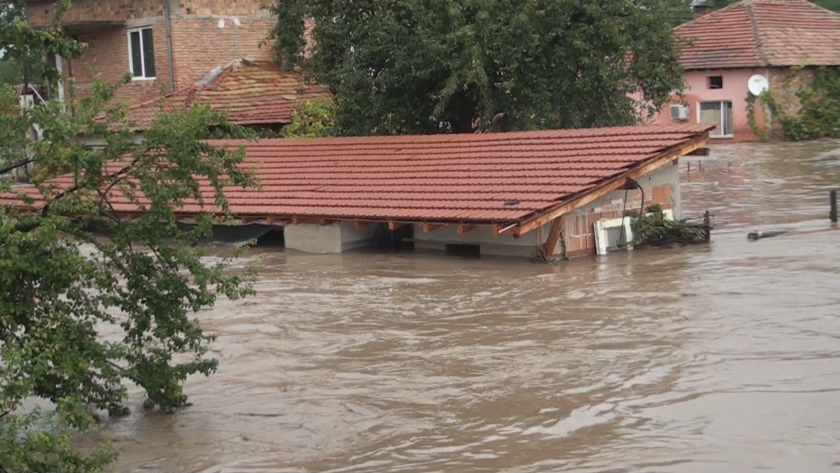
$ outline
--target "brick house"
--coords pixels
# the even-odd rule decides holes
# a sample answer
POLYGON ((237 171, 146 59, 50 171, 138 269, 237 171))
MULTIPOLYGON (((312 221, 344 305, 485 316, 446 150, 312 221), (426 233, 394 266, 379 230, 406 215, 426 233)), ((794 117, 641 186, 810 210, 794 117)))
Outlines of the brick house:
MULTIPOLYGON (((293 121, 293 113, 299 103, 329 97, 329 93, 324 87, 306 83, 299 73, 292 71, 283 71, 280 64, 275 61, 258 61, 239 58, 223 67, 216 67, 198 82, 164 96, 156 96, 149 100, 137 102, 127 108, 125 114, 138 139, 150 128, 159 110, 185 109, 194 105, 205 105, 215 110, 225 112, 229 123, 273 133, 278 132, 293 121)), ((100 147, 105 145, 105 141, 98 138, 83 137, 83 141, 87 146, 100 147)))
MULTIPOLYGON (((685 72, 683 77, 688 86, 682 108, 678 97, 673 97, 672 106, 665 109, 656 120, 661 124, 689 124, 707 122, 719 125, 711 133, 712 138, 725 141, 753 141, 758 139, 749 124, 747 113, 748 82, 756 75, 763 76, 769 84, 769 89, 783 105, 794 106, 798 103, 792 93, 784 90, 783 84, 792 66, 808 65, 799 80, 808 80, 817 66, 840 66, 840 14, 817 6, 804 0, 744 0, 727 7, 699 17, 675 29, 675 34, 685 43, 680 59, 685 72)), ((764 128, 766 118, 758 110, 756 116, 757 125, 764 128)), ((791 89, 796 90, 795 82, 791 89)))
MULTIPOLYGON (((73 61, 57 59, 66 76, 74 78, 78 95, 89 93, 92 81, 88 66, 107 83, 115 83, 128 71, 134 79, 118 92, 116 99, 129 102, 147 101, 158 96, 162 87, 170 93, 190 86, 216 68, 243 57, 269 61, 275 57, 270 45, 260 48, 259 43, 265 38, 275 21, 267 10, 261 9, 262 0, 74 0, 71 9, 63 16, 62 23, 67 33, 86 45, 84 56, 73 61)), ((28 5, 29 20, 36 27, 47 23, 53 16, 53 0, 29 0, 28 5)))

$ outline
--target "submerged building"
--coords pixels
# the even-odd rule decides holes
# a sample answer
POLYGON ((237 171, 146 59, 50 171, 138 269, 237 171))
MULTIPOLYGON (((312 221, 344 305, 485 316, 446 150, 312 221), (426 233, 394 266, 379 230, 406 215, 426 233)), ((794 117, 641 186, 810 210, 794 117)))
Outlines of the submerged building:
MULTIPOLYGON (((226 194, 239 225, 261 225, 283 231, 287 249, 313 253, 339 253, 372 244, 377 229, 398 232, 414 242, 416 248, 440 250, 468 248, 479 254, 531 257, 536 254, 574 256, 603 253, 633 238, 627 213, 657 203, 674 218, 682 217, 678 158, 706 145, 714 124, 586 129, 478 134, 334 138, 299 140, 263 140, 259 142, 215 141, 216 146, 245 146, 246 156, 243 166, 255 169, 262 189, 231 189, 226 194)), ((139 215, 138 207, 118 194, 111 199, 115 210, 128 219, 139 215)), ((186 224, 199 212, 214 210, 189 202, 177 211, 186 224)), ((19 199, 5 195, 0 204, 23 205, 19 199)), ((40 197, 35 188, 23 190, 37 201, 40 197)), ((57 184, 71 183, 70 178, 59 178, 57 184)))

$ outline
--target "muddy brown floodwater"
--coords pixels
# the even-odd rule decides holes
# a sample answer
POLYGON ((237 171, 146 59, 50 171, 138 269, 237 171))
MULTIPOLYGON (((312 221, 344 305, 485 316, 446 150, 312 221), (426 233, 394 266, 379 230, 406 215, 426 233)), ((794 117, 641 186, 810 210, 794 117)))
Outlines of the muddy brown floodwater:
POLYGON ((172 416, 143 412, 137 390, 131 400, 132 416, 108 423, 107 431, 123 450, 117 471, 263 472, 550 472, 743 472, 748 471, 819 472, 840 470, 840 231, 829 231, 828 189, 840 186, 840 141, 790 145, 734 145, 713 148, 712 156, 682 160, 684 214, 697 215, 710 209, 718 225, 711 245, 682 249, 613 254, 603 258, 584 258, 554 267, 507 259, 465 259, 420 253, 311 256, 287 254, 281 249, 255 249, 240 263, 260 266, 259 296, 240 302, 223 301, 199 316, 204 327, 220 336, 214 347, 221 367, 215 376, 190 378, 186 387, 193 405, 172 416), (756 229, 788 229, 794 234, 748 243, 746 233, 756 229))

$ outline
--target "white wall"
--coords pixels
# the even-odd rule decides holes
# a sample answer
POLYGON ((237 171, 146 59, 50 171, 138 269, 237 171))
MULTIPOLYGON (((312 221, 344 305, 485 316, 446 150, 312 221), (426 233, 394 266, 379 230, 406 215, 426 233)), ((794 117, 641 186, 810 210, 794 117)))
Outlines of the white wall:
POLYGON ((284 229, 285 248, 311 253, 320 254, 338 253, 369 245, 372 241, 376 225, 370 225, 361 229, 356 229, 352 222, 342 222, 324 226, 312 224, 287 225, 284 229))

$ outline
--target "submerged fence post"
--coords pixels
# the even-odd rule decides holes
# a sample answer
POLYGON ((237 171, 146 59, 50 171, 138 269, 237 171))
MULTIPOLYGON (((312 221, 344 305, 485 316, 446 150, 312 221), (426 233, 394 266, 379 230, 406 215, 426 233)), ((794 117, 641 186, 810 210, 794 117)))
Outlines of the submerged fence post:
POLYGON ((838 219, 837 212, 837 191, 833 189, 830 193, 830 219, 832 223, 837 223, 838 219))
POLYGON ((709 211, 708 210, 704 212, 703 222, 704 220, 705 240, 706 242, 710 242, 711 224, 709 211))

